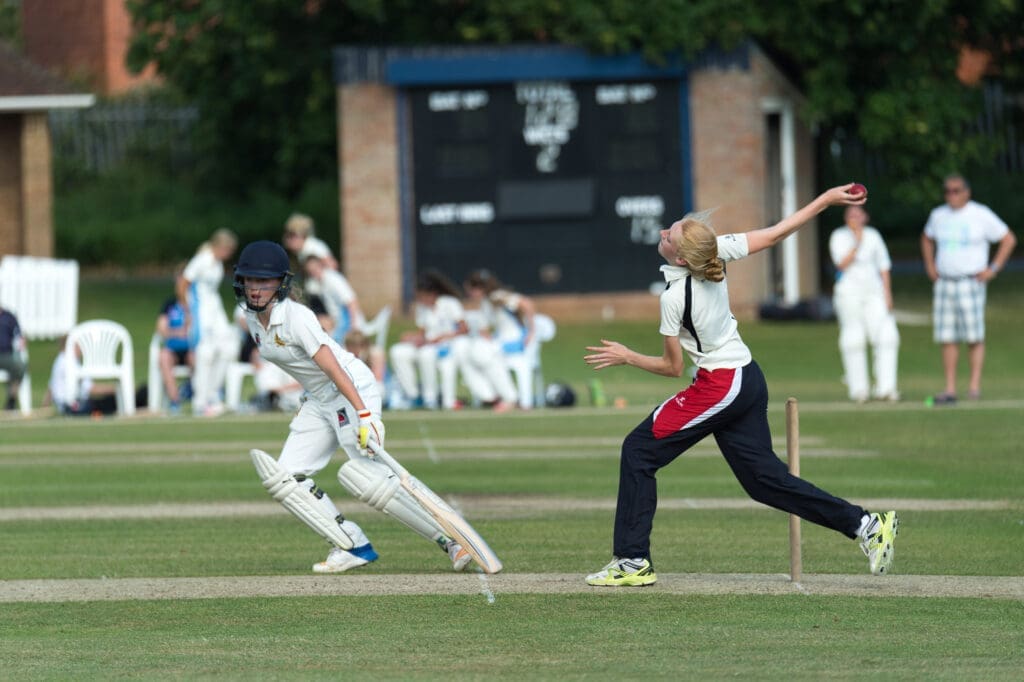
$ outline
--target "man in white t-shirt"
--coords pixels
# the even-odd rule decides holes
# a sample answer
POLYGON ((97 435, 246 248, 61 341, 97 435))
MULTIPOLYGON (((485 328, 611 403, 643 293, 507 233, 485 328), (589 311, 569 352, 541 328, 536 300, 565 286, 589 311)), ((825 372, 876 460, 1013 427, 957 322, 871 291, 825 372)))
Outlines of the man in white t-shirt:
POLYGON ((1004 267, 1016 244, 1016 236, 1001 219, 986 206, 971 200, 970 186, 964 177, 954 174, 944 180, 945 204, 932 210, 921 238, 921 248, 927 274, 934 284, 933 309, 934 340, 942 346, 945 386, 944 391, 934 397, 935 404, 952 404, 956 402, 956 373, 961 341, 968 346, 970 370, 968 398, 978 399, 981 392, 981 378, 985 349, 984 313, 987 283, 1004 267), (998 244, 995 256, 989 261, 991 243, 998 244))

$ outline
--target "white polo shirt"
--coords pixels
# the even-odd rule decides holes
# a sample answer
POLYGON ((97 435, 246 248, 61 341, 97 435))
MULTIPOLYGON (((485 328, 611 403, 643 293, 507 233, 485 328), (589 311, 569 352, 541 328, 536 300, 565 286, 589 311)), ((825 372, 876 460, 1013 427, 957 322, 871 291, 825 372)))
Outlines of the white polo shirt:
MULTIPOLYGON (((751 353, 739 335, 737 322, 730 309, 726 279, 720 282, 710 282, 694 274, 686 267, 663 265, 661 269, 669 287, 660 295, 661 321, 660 332, 665 336, 677 336, 682 347, 696 367, 708 370, 743 367, 752 361, 751 353)), ((749 254, 746 234, 725 234, 717 238, 719 258, 726 262, 741 259, 749 254)))
MULTIPOLYGON (((357 298, 354 290, 345 276, 338 271, 324 268, 322 274, 320 282, 323 302, 329 316, 336 321, 343 319, 344 310, 357 298)), ((361 327, 365 320, 351 320, 350 325, 354 327, 361 327)))
POLYGON ((418 327, 423 330, 425 339, 430 342, 445 334, 449 334, 455 331, 459 323, 465 320, 464 308, 457 298, 446 295, 441 295, 437 299, 433 308, 417 304, 415 311, 415 322, 418 327))
POLYGON ((246 310, 246 318, 249 332, 257 345, 261 358, 275 364, 299 382, 310 397, 321 403, 327 403, 339 394, 334 383, 312 359, 322 346, 329 347, 343 370, 355 360, 355 356, 340 346, 323 331, 314 313, 307 307, 290 299, 276 303, 272 309, 268 328, 264 328, 258 319, 256 312, 246 310))
POLYGON ((224 276, 224 264, 216 258, 211 248, 205 247, 200 249, 187 264, 182 276, 193 285, 196 301, 193 313, 198 315, 198 325, 201 330, 221 329, 230 325, 224 308, 219 289, 224 276))
MULTIPOLYGON (((888 250, 879 232, 873 227, 865 226, 861 241, 853 260, 844 271, 840 272, 834 289, 835 295, 858 294, 877 294, 883 292, 881 273, 891 270, 892 265, 888 250)), ((846 225, 833 231, 828 242, 832 262, 838 265, 850 252, 856 243, 854 232, 846 225)))
POLYGON ((1001 240, 1010 229, 988 206, 972 201, 956 211, 947 204, 932 209, 923 233, 936 243, 936 269, 941 278, 961 278, 975 275, 988 268, 990 244, 1001 240))

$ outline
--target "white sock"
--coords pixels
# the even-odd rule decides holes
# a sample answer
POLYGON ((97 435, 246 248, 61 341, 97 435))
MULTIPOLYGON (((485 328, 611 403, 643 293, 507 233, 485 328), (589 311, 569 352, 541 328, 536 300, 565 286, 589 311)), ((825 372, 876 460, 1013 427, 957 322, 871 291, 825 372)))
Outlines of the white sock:
POLYGON ((873 525, 873 516, 866 514, 862 516, 859 528, 856 532, 857 536, 862 539, 867 539, 867 532, 873 525))

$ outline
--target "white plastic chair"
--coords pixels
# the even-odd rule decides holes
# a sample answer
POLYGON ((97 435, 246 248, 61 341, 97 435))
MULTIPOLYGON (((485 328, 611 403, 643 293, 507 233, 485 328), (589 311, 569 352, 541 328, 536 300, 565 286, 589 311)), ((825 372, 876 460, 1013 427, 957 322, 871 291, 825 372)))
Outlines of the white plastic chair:
POLYGON ((362 326, 361 331, 369 337, 373 337, 373 345, 382 350, 387 350, 387 339, 392 311, 390 305, 385 305, 372 320, 367 320, 362 326))
MULTIPOLYGON (((31 403, 32 393, 30 373, 28 367, 28 354, 27 349, 22 349, 21 354, 22 358, 26 365, 26 370, 19 386, 17 398, 20 413, 24 416, 29 416, 31 413, 31 403)), ((10 377, 7 371, 0 369, 0 383, 9 383, 10 377)), ((1 398, 5 394, 0 394, 1 398)))
POLYGON ((225 376, 225 406, 230 410, 235 411, 239 411, 241 404, 241 399, 244 381, 245 377, 254 377, 255 373, 255 367, 249 362, 234 361, 228 364, 225 376))
POLYGON ((125 326, 110 320, 91 320, 79 324, 72 328, 68 335, 66 346, 67 369, 66 374, 67 395, 78 395, 81 380, 86 378, 118 381, 117 400, 118 412, 125 415, 135 414, 134 357, 131 338, 125 326))
POLYGON ((536 313, 534 317, 534 333, 530 344, 521 352, 506 355, 506 362, 516 378, 520 407, 529 409, 536 405, 543 405, 545 389, 541 361, 541 345, 554 338, 557 329, 554 320, 545 314, 536 313))
MULTIPOLYGON (((161 349, 163 345, 163 338, 158 334, 154 334, 149 345, 148 356, 147 403, 148 409, 153 412, 162 410, 165 393, 159 362, 161 349)), ((191 376, 191 368, 185 365, 174 365, 173 374, 176 379, 187 378, 191 376)))

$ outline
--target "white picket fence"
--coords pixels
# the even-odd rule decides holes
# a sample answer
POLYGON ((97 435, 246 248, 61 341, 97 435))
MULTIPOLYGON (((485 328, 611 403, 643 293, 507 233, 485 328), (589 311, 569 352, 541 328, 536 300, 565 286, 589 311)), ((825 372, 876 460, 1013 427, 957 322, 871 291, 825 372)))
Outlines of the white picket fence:
POLYGON ((0 306, 10 311, 17 317, 23 336, 28 340, 45 339, 54 339, 69 332, 77 322, 79 285, 79 266, 77 261, 24 256, 9 256, 0 259, 0 306))

